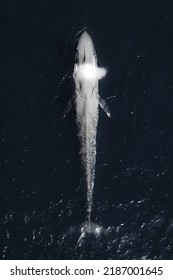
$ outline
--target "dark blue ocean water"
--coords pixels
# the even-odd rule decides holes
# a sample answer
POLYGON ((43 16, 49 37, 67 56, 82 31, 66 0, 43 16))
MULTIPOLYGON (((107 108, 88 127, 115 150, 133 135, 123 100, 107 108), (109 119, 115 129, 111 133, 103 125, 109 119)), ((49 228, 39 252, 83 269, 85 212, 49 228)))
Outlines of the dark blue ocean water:
POLYGON ((145 1, 114 0, 106 1, 74 1, 36 0, 24 1, 0 0, 0 9, 0 152, 0 259, 173 259, 173 106, 173 6, 172 1, 157 0, 145 1), (100 110, 97 140, 97 158, 92 221, 104 227, 99 236, 88 235, 79 243, 81 225, 86 219, 86 195, 79 153, 80 148, 76 126, 74 109, 64 120, 60 116, 74 89, 72 74, 77 33, 85 27, 92 38, 97 52, 99 66, 107 67, 107 76, 100 82, 99 95, 107 100, 111 113, 111 120, 100 110))

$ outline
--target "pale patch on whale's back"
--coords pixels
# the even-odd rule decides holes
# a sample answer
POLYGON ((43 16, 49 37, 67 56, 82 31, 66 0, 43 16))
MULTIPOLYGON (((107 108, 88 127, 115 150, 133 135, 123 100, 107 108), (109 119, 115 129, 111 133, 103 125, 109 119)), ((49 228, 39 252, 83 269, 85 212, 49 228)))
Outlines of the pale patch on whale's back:
POLYGON ((96 80, 94 81, 101 79, 105 76, 107 72, 105 68, 100 68, 95 65, 93 65, 89 63, 84 63, 78 66, 76 64, 74 72, 74 76, 76 76, 76 80, 77 78, 80 82, 84 81, 82 82, 89 80, 96 80))

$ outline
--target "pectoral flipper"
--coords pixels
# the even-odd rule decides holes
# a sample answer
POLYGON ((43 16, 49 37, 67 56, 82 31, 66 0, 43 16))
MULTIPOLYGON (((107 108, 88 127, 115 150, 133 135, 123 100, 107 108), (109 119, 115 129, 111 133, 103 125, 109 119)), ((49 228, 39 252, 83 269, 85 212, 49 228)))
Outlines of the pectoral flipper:
POLYGON ((63 112, 63 118, 65 118, 67 114, 71 111, 72 107, 73 107, 74 97, 72 97, 68 102, 63 112))
POLYGON ((104 110, 108 117, 110 117, 110 112, 107 104, 106 101, 99 96, 99 103, 100 107, 104 110))

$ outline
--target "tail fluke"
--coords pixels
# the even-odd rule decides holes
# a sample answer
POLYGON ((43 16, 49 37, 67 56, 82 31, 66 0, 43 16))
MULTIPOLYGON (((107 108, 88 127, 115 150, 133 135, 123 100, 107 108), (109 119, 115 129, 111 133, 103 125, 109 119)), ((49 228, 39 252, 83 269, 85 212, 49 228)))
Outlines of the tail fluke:
POLYGON ((95 223, 94 223, 89 220, 89 221, 86 222, 82 224, 81 231, 81 233, 86 233, 93 234, 97 236, 99 235, 102 229, 102 227, 95 223))
POLYGON ((86 222, 82 224, 81 229, 80 227, 81 234, 78 240, 78 244, 80 245, 83 239, 88 234, 92 234, 96 236, 94 237, 99 237, 103 230, 104 230, 103 227, 97 224, 92 222, 90 220, 86 221, 86 222))

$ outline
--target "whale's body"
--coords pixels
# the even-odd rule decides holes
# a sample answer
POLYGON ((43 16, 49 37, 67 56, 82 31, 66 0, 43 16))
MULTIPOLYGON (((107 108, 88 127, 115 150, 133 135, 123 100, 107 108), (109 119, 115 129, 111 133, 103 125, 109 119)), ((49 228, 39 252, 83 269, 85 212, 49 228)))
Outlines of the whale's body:
POLYGON ((74 69, 73 76, 75 84, 75 99, 76 115, 78 130, 79 137, 81 144, 81 157, 84 173, 87 190, 87 208, 88 216, 87 218, 90 223, 91 212, 92 208, 92 198, 94 183, 95 175, 96 153, 96 141, 97 129, 99 114, 99 103, 103 109, 104 109, 108 116, 110 116, 108 109, 104 100, 99 97, 98 90, 98 80, 106 75, 106 70, 103 68, 97 68, 97 59, 95 49, 91 38, 85 30, 79 39, 76 52, 76 60, 74 65, 74 69))

